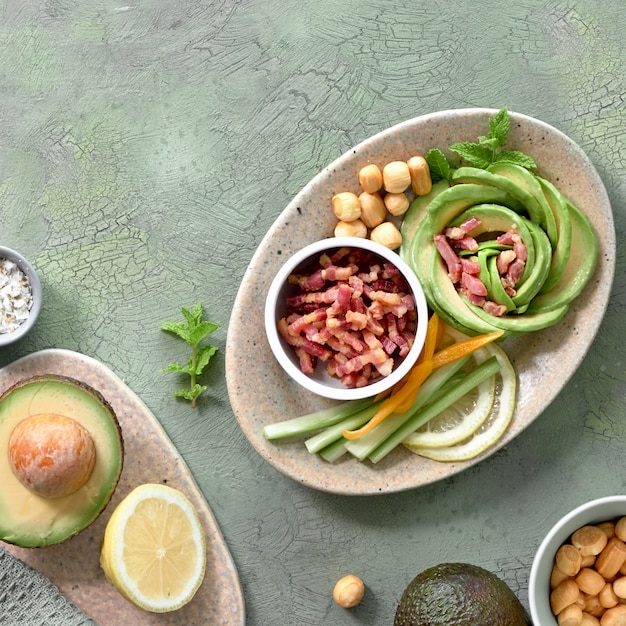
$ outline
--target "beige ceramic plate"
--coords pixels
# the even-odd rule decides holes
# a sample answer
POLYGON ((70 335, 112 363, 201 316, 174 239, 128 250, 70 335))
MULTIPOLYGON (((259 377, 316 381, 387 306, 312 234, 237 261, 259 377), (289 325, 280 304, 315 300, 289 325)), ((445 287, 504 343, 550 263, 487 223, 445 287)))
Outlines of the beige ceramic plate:
POLYGON ((313 411, 330 404, 306 392, 286 377, 272 355, 263 330, 264 299, 271 281, 284 259, 315 239, 333 236, 334 218, 330 205, 332 194, 344 190, 358 191, 358 170, 369 161, 382 165, 392 160, 405 159, 434 147, 444 150, 452 143, 465 140, 472 141, 488 132, 488 120, 498 111, 490 109, 465 109, 440 112, 412 119, 373 136, 345 154, 316 176, 282 212, 261 243, 248 268, 237 296, 229 327, 226 358, 228 387, 232 408, 244 433, 261 456, 280 472, 310 487, 333 493, 362 495, 395 492, 418 487, 452 475, 484 459, 509 442, 541 414, 575 372, 592 343, 608 304, 615 266, 615 237, 612 212, 606 191, 594 167, 579 146, 555 128, 527 116, 511 113, 511 126, 507 148, 523 150, 535 159, 542 175, 551 181, 591 219, 600 243, 598 267, 591 282, 558 325, 516 341, 511 339, 505 346, 519 376, 519 398, 512 425, 498 445, 470 462, 444 464, 421 458, 399 448, 376 466, 347 458, 331 465, 312 455, 298 442, 268 442, 261 436, 264 425, 313 411))
POLYGON ((44 374, 55 374, 72 377, 88 384, 101 393, 114 409, 122 430, 125 451, 123 471, 113 499, 94 524, 64 543, 40 549, 26 549, 2 543, 4 548, 48 577, 65 596, 99 624, 126 624, 135 626, 205 624, 222 624, 232 626, 242 626, 245 622, 243 597, 234 563, 211 511, 184 462, 154 416, 138 397, 114 374, 100 362, 72 351, 51 349, 34 353, 0 369, 0 393, 21 380, 44 374), (99 546, 107 522, 115 507, 134 487, 147 482, 163 482, 182 491, 194 503, 204 527, 207 546, 207 564, 205 578, 193 599, 182 609, 164 614, 147 613, 128 602, 107 582, 99 565, 99 546))

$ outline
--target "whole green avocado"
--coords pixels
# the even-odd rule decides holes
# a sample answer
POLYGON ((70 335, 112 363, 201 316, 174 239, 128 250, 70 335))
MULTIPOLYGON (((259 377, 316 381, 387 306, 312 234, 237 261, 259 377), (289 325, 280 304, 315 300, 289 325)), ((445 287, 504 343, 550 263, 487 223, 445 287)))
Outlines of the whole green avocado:
POLYGON ((525 609, 507 584, 491 572, 478 566, 465 563, 444 563, 425 570, 416 576, 409 584, 403 593, 395 615, 394 626, 531 626, 531 622, 525 609))

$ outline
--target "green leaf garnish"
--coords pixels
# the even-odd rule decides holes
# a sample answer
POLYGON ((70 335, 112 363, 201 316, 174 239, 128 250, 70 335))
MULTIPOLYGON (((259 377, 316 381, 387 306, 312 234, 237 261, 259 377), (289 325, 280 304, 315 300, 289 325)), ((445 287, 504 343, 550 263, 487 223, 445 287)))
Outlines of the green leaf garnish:
POLYGON ((203 319, 203 310, 202 305, 198 303, 190 310, 181 307, 182 314, 185 318, 186 322, 164 322, 160 328, 165 331, 173 334, 187 343, 192 349, 192 356, 184 367, 178 362, 172 362, 165 368, 161 369, 162 372, 173 372, 187 374, 190 379, 190 387, 174 391, 174 396, 190 400, 195 409, 197 399, 208 387, 197 383, 197 378, 201 375, 212 357, 217 351, 217 347, 209 344, 201 345, 203 340, 217 329, 219 325, 203 319))
POLYGON ((434 148, 427 151, 424 157, 429 167, 432 181, 436 182, 440 180, 449 180, 451 176, 451 167, 444 153, 439 148, 434 148))
POLYGON ((506 141, 510 127, 510 117, 507 109, 503 108, 489 120, 489 135, 478 137, 478 142, 459 142, 450 146, 450 150, 456 153, 464 160, 474 167, 485 169, 494 162, 506 162, 515 164, 529 169, 536 168, 536 164, 532 158, 520 151, 514 150, 499 150, 506 141))

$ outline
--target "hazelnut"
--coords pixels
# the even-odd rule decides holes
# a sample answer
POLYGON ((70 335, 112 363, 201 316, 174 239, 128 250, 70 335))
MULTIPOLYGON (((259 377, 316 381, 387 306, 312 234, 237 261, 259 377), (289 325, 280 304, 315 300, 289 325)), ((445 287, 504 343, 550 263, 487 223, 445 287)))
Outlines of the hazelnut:
POLYGON ((365 589, 363 581, 356 576, 350 574, 338 580, 334 588, 333 597, 336 603, 343 608, 351 608, 359 604, 363 598, 365 589))

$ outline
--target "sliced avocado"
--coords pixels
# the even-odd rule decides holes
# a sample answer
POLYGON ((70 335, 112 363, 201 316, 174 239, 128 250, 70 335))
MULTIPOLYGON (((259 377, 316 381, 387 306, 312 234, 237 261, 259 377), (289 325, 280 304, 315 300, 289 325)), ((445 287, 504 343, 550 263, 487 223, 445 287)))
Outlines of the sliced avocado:
POLYGON ((402 595, 397 607, 393 626, 530 626, 531 622, 527 612, 517 597, 506 583, 493 573, 481 567, 465 563, 443 563, 427 569, 416 576, 407 586, 402 595))
POLYGON ((491 323, 498 330, 502 330, 507 337, 515 335, 519 335, 537 331, 546 328, 555 324, 562 319, 568 309, 568 305, 553 309, 549 311, 535 312, 531 312, 529 307, 524 314, 515 314, 498 317, 491 315, 478 306, 473 305, 468 302, 468 306, 474 311, 476 315, 482 319, 491 323))
POLYGON ((88 526, 98 517, 109 501, 117 485, 123 465, 123 441, 119 424, 112 408, 99 392, 84 383, 71 378, 53 375, 46 375, 21 381, 3 393, 0 399, 0 474, 3 480, 0 495, 0 539, 13 544, 30 548, 47 546, 65 541, 88 526), (96 452, 95 465, 87 482, 77 491, 68 496, 52 499, 37 495, 21 483, 12 472, 8 452, 10 436, 16 425, 24 419, 38 414, 57 414, 74 419, 88 431, 94 441, 96 452))
POLYGON ((541 186, 535 175, 525 168, 515 164, 504 162, 497 162, 492 164, 488 167, 488 171, 494 174, 508 178, 522 188, 528 191, 535 199, 541 208, 542 218, 540 221, 536 221, 545 231, 549 238, 553 247, 556 246, 558 239, 558 233, 555 218, 551 208, 544 194, 541 186))
POLYGON ((514 302, 503 286, 500 277, 497 267, 497 258, 493 255, 489 260, 488 264, 489 278, 490 276, 488 292, 489 292, 490 299, 501 305, 506 306, 507 312, 514 311, 516 310, 516 306, 514 302))
POLYGON ((560 280, 570 255, 572 234, 570 213, 567 206, 567 201, 563 195, 559 192, 553 184, 544 179, 537 177, 547 201, 553 213, 558 234, 558 240, 556 245, 553 250, 550 271, 542 288, 543 293, 549 291, 557 285, 560 280))
MULTIPOLYGON (((479 316, 470 307, 469 302, 458 293, 454 284, 449 278, 446 267, 435 251, 431 258, 431 265, 429 277, 430 283, 430 290, 432 299, 431 306, 449 325, 466 334, 471 335, 493 332, 499 330, 490 320, 479 316)), ((496 317, 490 316, 492 320, 497 321, 496 317)))
POLYGON ((472 231, 472 236, 479 237, 486 233, 503 233, 513 229, 517 231, 526 246, 527 254, 527 262, 518 285, 522 286, 532 272, 535 261, 534 240, 530 233, 529 225, 533 224, 529 220, 506 207, 494 204, 481 204, 472 207, 463 213, 452 222, 452 226, 458 225, 473 217, 479 220, 480 224, 472 231))
POLYGON ((417 196, 411 203, 402 220, 401 229, 402 240, 405 245, 401 245, 398 251, 399 254, 407 263, 411 254, 411 247, 404 242, 411 242, 417 228, 421 222, 427 215, 427 207, 429 203, 443 191, 449 188, 449 184, 447 180, 441 180, 433 185, 430 192, 422 196, 417 196))
POLYGON ((543 229, 529 221, 527 224, 533 243, 534 255, 534 259, 531 265, 529 255, 526 265, 530 272, 523 282, 521 280, 517 290, 517 292, 513 299, 517 307, 528 305, 541 289, 549 273, 552 248, 549 240, 543 229))
POLYGON ((477 204, 491 203, 506 206, 508 199, 508 194, 502 190, 477 184, 466 184, 462 185, 455 185, 443 191, 428 205, 427 209, 433 230, 433 234, 440 232, 462 212, 477 204))
POLYGON ((571 221, 571 252, 558 284, 549 291, 537 295, 530 304, 528 311, 536 313, 554 310, 570 303, 580 294, 595 272, 598 260, 598 242, 593 227, 586 216, 574 205, 570 202, 566 201, 571 221))
POLYGON ((545 210, 534 196, 529 190, 508 177, 478 168, 470 167, 461 167, 454 171, 452 178, 452 183, 463 183, 470 184, 489 185, 504 191, 510 196, 516 199, 524 208, 531 220, 543 226, 546 221, 545 210))

